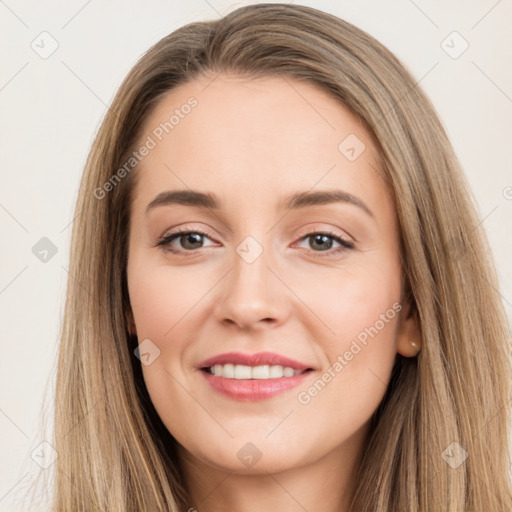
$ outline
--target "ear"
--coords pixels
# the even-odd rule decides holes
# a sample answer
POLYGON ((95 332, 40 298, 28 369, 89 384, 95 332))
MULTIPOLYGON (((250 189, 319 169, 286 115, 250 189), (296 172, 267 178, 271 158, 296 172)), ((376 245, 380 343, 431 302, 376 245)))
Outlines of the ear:
POLYGON ((130 335, 137 336, 137 332, 135 323, 132 311, 131 312, 131 308, 126 314, 126 319, 128 330, 130 334, 130 335))
POLYGON ((416 308, 412 306, 408 300, 400 313, 397 335, 397 352, 405 357, 415 357, 420 352, 422 345, 421 332, 416 308))

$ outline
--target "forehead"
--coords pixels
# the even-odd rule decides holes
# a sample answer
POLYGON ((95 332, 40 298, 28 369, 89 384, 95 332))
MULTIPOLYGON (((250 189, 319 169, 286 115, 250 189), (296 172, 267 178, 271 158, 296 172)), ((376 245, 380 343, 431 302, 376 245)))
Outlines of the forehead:
POLYGON ((357 117, 340 102, 312 83, 281 77, 270 77, 251 79, 230 75, 219 75, 215 77, 201 77, 176 87, 161 99, 144 124, 138 146, 151 139, 152 148, 137 166, 139 193, 155 195, 164 189, 191 189, 218 190, 220 195, 233 195, 246 202, 248 192, 266 200, 274 194, 282 196, 293 190, 306 190, 314 188, 347 187, 354 194, 382 196, 384 183, 379 175, 376 149, 371 136, 357 117))

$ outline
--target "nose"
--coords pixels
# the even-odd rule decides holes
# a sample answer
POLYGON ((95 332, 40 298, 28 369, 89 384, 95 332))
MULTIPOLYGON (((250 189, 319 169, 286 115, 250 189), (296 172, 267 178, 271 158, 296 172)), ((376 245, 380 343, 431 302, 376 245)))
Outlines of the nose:
POLYGON ((223 280, 215 308, 215 316, 222 323, 226 325, 235 325, 244 330, 251 329, 274 328, 286 321, 290 313, 291 304, 288 296, 290 292, 286 285, 275 270, 267 265, 266 253, 264 252, 254 261, 249 263, 235 252, 233 267, 223 280))

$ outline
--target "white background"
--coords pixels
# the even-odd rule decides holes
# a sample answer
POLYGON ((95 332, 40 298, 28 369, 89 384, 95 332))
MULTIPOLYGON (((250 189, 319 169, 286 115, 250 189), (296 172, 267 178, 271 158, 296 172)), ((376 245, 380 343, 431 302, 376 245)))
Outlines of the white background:
MULTIPOLYGON (((39 468, 29 454, 45 437, 38 427, 43 403, 51 417, 54 368, 67 274, 69 243, 73 208, 84 163, 94 135, 120 83, 141 54, 162 37, 188 22, 217 18, 239 6, 255 2, 229 2, 210 0, 131 2, 89 0, 52 2, 0 0, 0 175, 0 260, 1 357, 0 362, 0 510, 16 510, 15 497, 21 497, 39 468), (48 59, 42 59, 30 45, 45 30, 58 42, 58 48, 48 59), (31 248, 43 237, 48 237, 57 247, 57 254, 44 264, 34 256, 31 248)), ((406 64, 436 106, 473 189, 483 229, 488 232, 500 276, 500 293, 510 318, 512 309, 512 244, 511 240, 512 188, 512 30, 512 2, 508 0, 450 1, 403 0, 369 1, 295 1, 330 12, 362 28, 386 45, 406 64), (467 50, 455 60, 441 48, 442 41, 455 30, 470 44, 467 50)))

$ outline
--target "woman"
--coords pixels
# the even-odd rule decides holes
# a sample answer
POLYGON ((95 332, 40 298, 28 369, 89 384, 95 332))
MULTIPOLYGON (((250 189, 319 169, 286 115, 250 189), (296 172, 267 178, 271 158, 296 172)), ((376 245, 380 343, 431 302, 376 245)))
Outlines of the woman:
POLYGON ((219 21, 188 24, 161 40, 139 60, 120 88, 91 148, 79 194, 57 380, 55 428, 56 467, 55 510, 196 510, 435 511, 511 511, 512 503, 507 454, 510 375, 506 321, 488 248, 454 152, 430 102, 401 63, 372 37, 346 22, 312 8, 281 4, 260 4, 237 9, 219 21))

